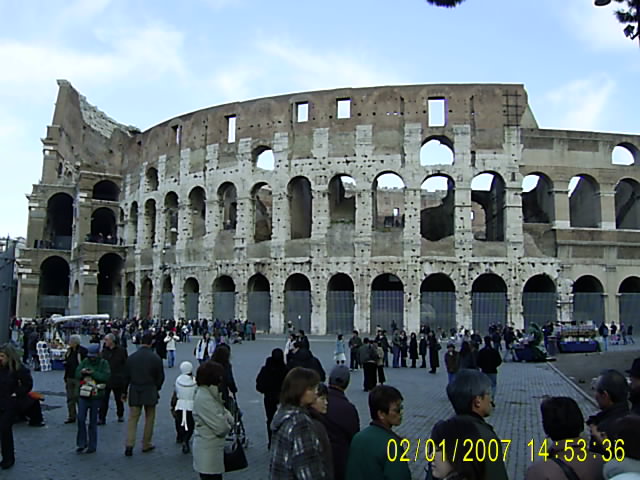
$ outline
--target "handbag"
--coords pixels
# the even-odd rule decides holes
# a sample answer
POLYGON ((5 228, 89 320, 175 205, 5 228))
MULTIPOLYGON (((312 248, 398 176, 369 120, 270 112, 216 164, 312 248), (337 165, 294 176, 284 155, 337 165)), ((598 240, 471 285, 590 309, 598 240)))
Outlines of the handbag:
POLYGON ((225 472, 231 472, 247 468, 248 464, 244 450, 240 440, 236 434, 233 435, 233 440, 225 445, 224 450, 224 462, 225 472))
POLYGON ((97 391, 95 384, 87 383, 83 383, 80 387, 79 391, 79 395, 80 397, 89 398, 96 395, 97 391))

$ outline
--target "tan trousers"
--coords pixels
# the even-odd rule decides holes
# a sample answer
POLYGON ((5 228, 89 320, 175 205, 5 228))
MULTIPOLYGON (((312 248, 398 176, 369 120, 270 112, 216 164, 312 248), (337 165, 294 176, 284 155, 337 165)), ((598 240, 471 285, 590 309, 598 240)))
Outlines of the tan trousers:
MULTIPOLYGON (((152 439, 154 427, 156 411, 156 405, 144 406, 145 414, 145 421, 143 435, 142 449, 144 450, 152 446, 152 439)), ((142 412, 143 407, 137 406, 130 406, 128 422, 126 447, 132 447, 135 445, 137 424, 142 412)))
POLYGON ((78 401, 79 389, 79 383, 80 381, 74 378, 67 378, 65 381, 66 392, 68 412, 68 419, 76 421, 76 415, 78 401))

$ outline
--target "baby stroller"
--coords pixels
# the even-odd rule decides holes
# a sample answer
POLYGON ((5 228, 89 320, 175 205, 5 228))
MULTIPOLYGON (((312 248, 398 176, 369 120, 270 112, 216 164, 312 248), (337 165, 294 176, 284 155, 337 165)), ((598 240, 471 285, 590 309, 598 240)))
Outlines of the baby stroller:
POLYGON ((225 471, 228 472, 245 469, 248 465, 244 449, 247 448, 249 443, 242 420, 242 413, 238 406, 236 397, 230 396, 226 406, 231 412, 234 419, 233 426, 226 439, 224 454, 225 471))

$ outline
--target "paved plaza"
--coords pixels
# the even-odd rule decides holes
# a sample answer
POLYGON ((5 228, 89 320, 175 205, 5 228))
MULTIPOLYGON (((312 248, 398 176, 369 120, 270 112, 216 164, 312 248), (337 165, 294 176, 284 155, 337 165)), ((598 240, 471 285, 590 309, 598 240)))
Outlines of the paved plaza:
MULTIPOLYGON (((61 371, 34 372, 35 390, 46 392, 45 428, 31 428, 22 423, 14 428, 17 462, 14 468, 1 474, 0 478, 9 480, 134 479, 198 479, 193 471, 191 456, 182 454, 180 446, 175 444, 175 433, 169 405, 174 380, 179 373, 178 367, 165 370, 166 379, 158 408, 154 441, 156 448, 153 452, 142 454, 138 442, 132 458, 123 456, 126 423, 116 423, 115 408, 110 409, 107 425, 99 427, 97 454, 88 455, 75 453, 76 425, 63 425, 67 413, 61 371)), ((521 479, 530 460, 527 445, 531 439, 538 441, 544 439, 539 412, 540 399, 546 395, 565 395, 576 399, 586 417, 595 410, 595 406, 579 391, 547 364, 507 363, 500 368, 495 413, 488 419, 501 438, 512 440, 507 465, 510 479, 521 479)), ((244 423, 251 443, 247 453, 250 467, 243 471, 224 475, 230 479, 264 479, 268 470, 268 456, 262 396, 255 391, 255 378, 262 364, 273 348, 284 348, 284 338, 275 336, 232 346, 232 360, 239 391, 239 403, 244 413, 244 423)), ((405 398, 404 421, 398 432, 412 441, 427 438, 434 422, 452 415, 445 391, 447 375, 441 367, 436 375, 429 375, 427 369, 390 369, 386 370, 388 384, 399 388, 405 398)), ((368 424, 367 394, 362 390, 362 372, 354 372, 347 395, 359 410, 362 428, 368 424)), ((311 350, 322 362, 328 373, 333 363, 334 337, 311 337, 311 350)), ((184 360, 193 361, 193 343, 178 345, 177 364, 184 360)), ((425 460, 410 463, 414 479, 424 479, 425 460)), ((143 431, 139 425, 139 439, 143 431)))

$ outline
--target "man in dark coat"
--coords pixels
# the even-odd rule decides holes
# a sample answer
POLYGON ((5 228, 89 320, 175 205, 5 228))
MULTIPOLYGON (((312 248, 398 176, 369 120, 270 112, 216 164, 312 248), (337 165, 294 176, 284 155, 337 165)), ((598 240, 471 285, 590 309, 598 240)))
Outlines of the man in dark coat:
POLYGON ((595 388, 595 398, 601 410, 596 414, 590 417, 586 422, 591 430, 591 440, 589 445, 592 452, 605 454, 606 452, 602 444, 603 438, 615 438, 615 424, 618 419, 629 414, 628 397, 629 399, 629 388, 626 377, 620 372, 612 369, 603 370, 596 383, 595 388))
POLYGON ((356 433, 360 431, 359 416, 356 407, 349 401, 344 393, 349 384, 350 378, 349 369, 344 365, 337 365, 332 370, 329 377, 328 404, 327 413, 321 416, 321 420, 325 427, 332 447, 334 471, 334 480, 345 480, 346 468, 351 441, 356 433))
POLYGON ((76 370, 80 363, 87 356, 87 349, 79 344, 81 340, 79 335, 71 335, 69 342, 69 347, 65 356, 65 363, 64 378, 66 389, 68 416, 64 423, 68 424, 76 422, 76 418, 79 390, 80 385, 75 375, 76 370))
POLYGON ((490 379, 492 384, 492 398, 495 400, 497 385, 497 378, 498 368, 502 362, 502 358, 500 354, 496 349, 492 347, 492 337, 488 336, 484 337, 485 346, 478 353, 477 360, 477 364, 481 371, 487 375, 490 379))
POLYGON ((115 398, 118 422, 124 422, 124 405, 122 398, 125 394, 125 367, 128 356, 127 351, 116 343, 116 338, 114 334, 110 333, 104 337, 104 346, 102 350, 102 357, 110 364, 111 376, 106 385, 102 404, 99 410, 99 416, 98 425, 105 425, 111 393, 113 391, 115 398))
POLYGON ((630 379, 630 394, 629 398, 632 407, 631 412, 637 415, 640 415, 640 356, 633 361, 631 369, 626 371, 629 375, 630 379))
POLYGON ((321 363, 306 347, 305 349, 300 341, 296 341, 294 344, 294 350, 287 364, 287 369, 289 371, 296 367, 308 368, 316 371, 319 375, 322 382, 326 380, 326 375, 321 363))
MULTIPOLYGON (((164 379, 163 363, 160 357, 152 350, 153 336, 149 334, 144 334, 141 340, 141 348, 127 359, 125 366, 125 390, 130 389, 128 395, 130 411, 128 423, 125 456, 132 456, 136 435, 137 424, 143 408, 145 412, 145 421, 143 437, 142 452, 149 452, 155 448, 152 443, 153 431, 157 404, 164 379)), ((122 400, 127 398, 126 392, 122 400)))

